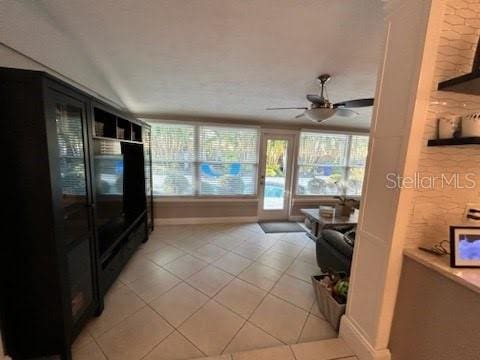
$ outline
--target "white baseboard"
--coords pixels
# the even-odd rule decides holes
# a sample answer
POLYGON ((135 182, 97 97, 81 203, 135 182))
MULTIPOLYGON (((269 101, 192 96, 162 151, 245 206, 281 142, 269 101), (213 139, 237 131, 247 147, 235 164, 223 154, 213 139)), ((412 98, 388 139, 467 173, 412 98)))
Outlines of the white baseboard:
POLYGON ((339 333, 339 337, 343 339, 351 348, 357 356, 359 360, 391 360, 391 354, 388 348, 378 350, 373 347, 369 342, 363 335, 354 322, 345 315, 344 315, 341 320, 340 328, 339 333))
POLYGON ((209 224, 232 223, 249 223, 258 222, 258 217, 254 216, 249 217, 207 217, 185 218, 155 218, 155 225, 177 225, 200 224, 209 224))

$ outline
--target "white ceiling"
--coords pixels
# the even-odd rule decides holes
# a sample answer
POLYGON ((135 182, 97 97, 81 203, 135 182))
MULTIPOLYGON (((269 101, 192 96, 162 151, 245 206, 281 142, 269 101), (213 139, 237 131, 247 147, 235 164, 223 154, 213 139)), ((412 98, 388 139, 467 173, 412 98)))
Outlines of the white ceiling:
MULTIPOLYGON (((266 111, 265 107, 306 106, 305 94, 319 91, 315 79, 323 71, 333 75, 328 88, 330 99, 334 102, 348 99, 373 96, 384 34, 382 0, 71 0, 38 0, 25 2, 39 16, 71 39, 89 59, 91 63, 130 111, 141 115, 176 119, 189 118, 212 118, 292 122, 299 111, 266 111)), ((372 109, 365 109, 356 120, 330 119, 327 125, 368 128, 372 109)))

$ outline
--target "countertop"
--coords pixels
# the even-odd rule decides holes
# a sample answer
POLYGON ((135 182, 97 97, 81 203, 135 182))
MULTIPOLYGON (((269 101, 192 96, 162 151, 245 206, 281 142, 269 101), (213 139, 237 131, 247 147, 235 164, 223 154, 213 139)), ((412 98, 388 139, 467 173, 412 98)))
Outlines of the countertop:
POLYGON ((404 249, 404 255, 415 261, 416 261, 446 277, 466 287, 479 294, 480 294, 480 268, 454 268, 450 267, 450 259, 449 255, 443 256, 437 256, 414 248, 404 249))

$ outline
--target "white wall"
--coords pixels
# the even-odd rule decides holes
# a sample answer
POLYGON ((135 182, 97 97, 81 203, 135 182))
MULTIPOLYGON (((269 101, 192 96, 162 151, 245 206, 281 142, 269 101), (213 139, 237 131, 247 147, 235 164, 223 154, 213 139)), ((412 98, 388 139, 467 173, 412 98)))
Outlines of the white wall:
POLYGON ((76 87, 81 90, 94 96, 118 108, 123 108, 123 105, 115 101, 100 94, 84 84, 79 83, 73 79, 58 72, 53 69, 42 64, 30 58, 7 46, 1 43, 0 44, 0 67, 16 68, 32 70, 43 71, 48 73, 76 87))
MULTIPOLYGON (((466 203, 480 201, 480 153, 477 146, 452 147, 429 147, 423 146, 417 170, 420 176, 431 177, 439 177, 443 174, 450 176, 454 174, 459 174, 459 179, 464 179, 469 174, 474 174, 478 185, 474 188, 467 188, 461 189, 450 186, 421 189, 415 190, 413 202, 410 211, 410 220, 407 236, 407 247, 437 243, 442 240, 449 239, 449 225, 462 223, 466 203)), ((480 100, 479 96, 437 91, 438 82, 468 73, 471 71, 480 31, 480 0, 463 1, 453 0, 447 0, 446 13, 442 23, 442 28, 435 66, 435 71, 427 117, 415 120, 421 122, 424 128, 423 139, 424 144, 429 140, 437 137, 437 118, 446 114, 461 114, 478 111, 480 107, 480 100)))
POLYGON ((118 106, 124 107, 121 98, 98 69, 93 64, 90 59, 90 55, 83 48, 81 42, 77 41, 74 36, 61 27, 61 22, 53 22, 44 9, 40 1, 35 2, 9 1, 0 1, 0 66, 15 67, 48 71, 66 81, 73 83, 77 86, 105 100, 109 100, 118 106))

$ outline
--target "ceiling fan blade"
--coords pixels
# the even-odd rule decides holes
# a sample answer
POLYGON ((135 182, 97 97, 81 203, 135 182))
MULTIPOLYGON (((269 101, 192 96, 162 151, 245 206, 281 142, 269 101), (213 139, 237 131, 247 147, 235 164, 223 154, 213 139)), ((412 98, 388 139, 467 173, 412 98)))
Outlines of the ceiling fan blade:
POLYGON ((270 108, 266 108, 266 110, 306 110, 309 108, 305 107, 274 107, 270 108))
POLYGON ((346 108, 337 108, 336 111, 335 116, 351 118, 359 115, 359 113, 353 110, 346 108))
POLYGON ((306 96, 307 100, 311 102, 311 103, 318 104, 324 104, 326 99, 319 95, 315 95, 309 94, 307 95, 306 96))
POLYGON ((363 98, 365 99, 360 99, 350 100, 336 103, 332 106, 335 108, 342 107, 349 108, 364 107, 368 107, 373 106, 374 102, 374 98, 363 98))

